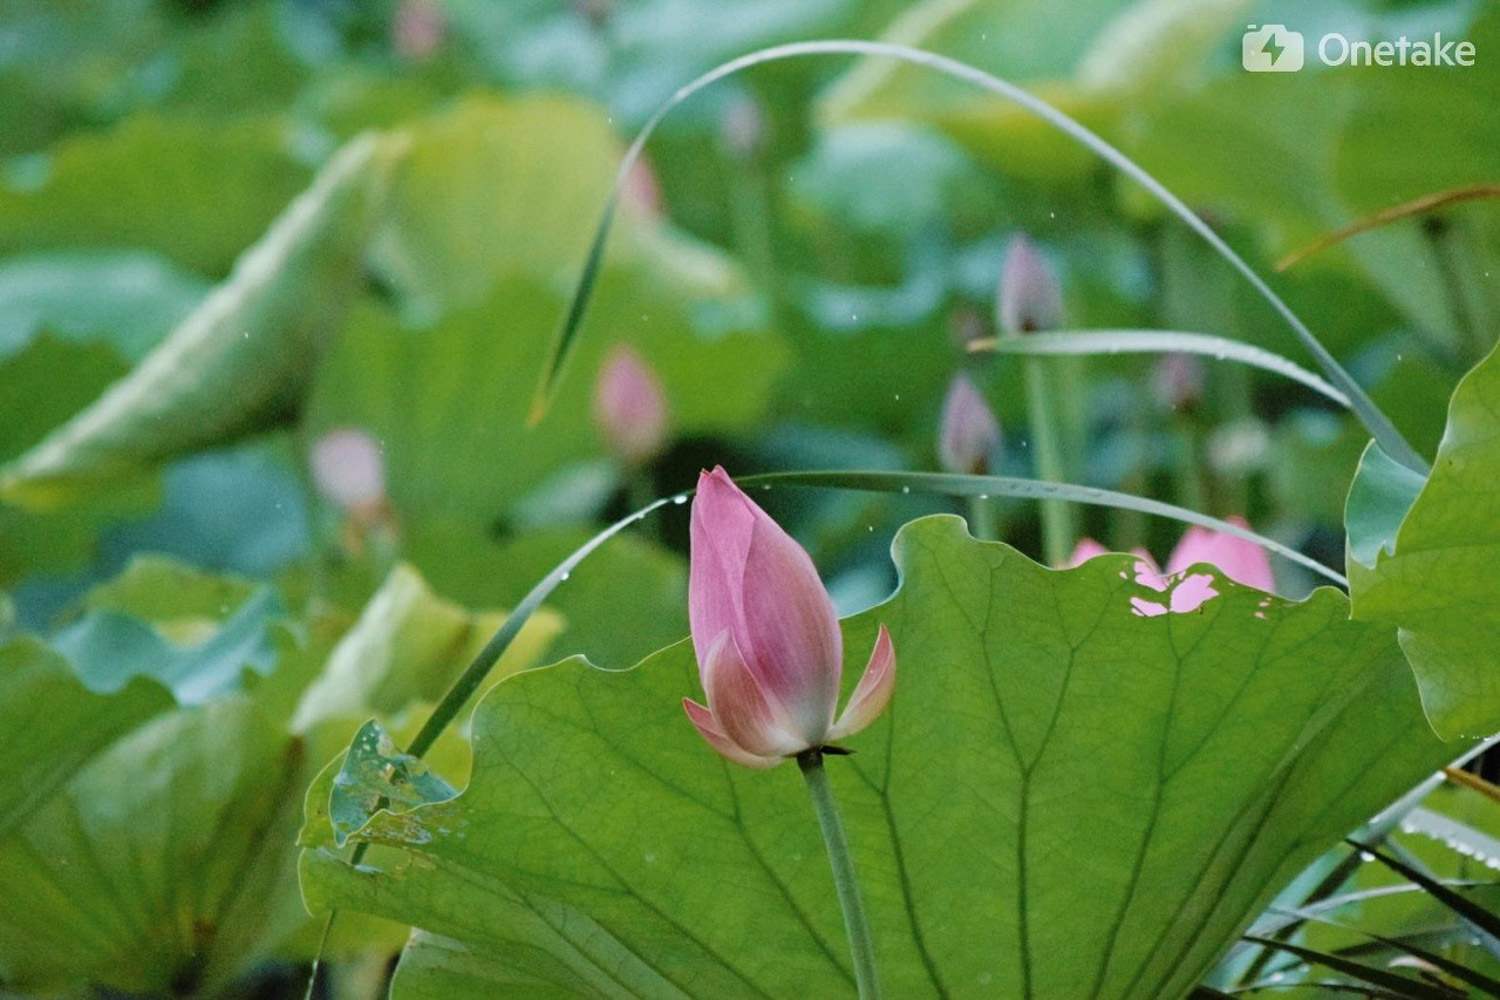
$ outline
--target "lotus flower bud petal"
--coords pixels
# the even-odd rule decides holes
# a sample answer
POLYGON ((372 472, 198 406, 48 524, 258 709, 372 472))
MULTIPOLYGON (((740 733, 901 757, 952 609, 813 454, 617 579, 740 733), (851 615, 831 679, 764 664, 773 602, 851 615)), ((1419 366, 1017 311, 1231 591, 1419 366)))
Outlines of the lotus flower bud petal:
POLYGON ((841 739, 861 731, 884 712, 894 691, 895 673, 895 660, 894 647, 886 627, 882 624, 879 628, 876 643, 864 673, 839 718, 829 733, 828 739, 841 739))
MULTIPOLYGON (((689 614, 693 642, 711 719, 689 706, 688 714, 710 745, 731 759, 740 759, 722 748, 728 742, 739 755, 757 759, 787 757, 822 745, 831 737, 842 668, 842 637, 832 604, 807 553, 719 469, 702 474, 692 508, 690 542, 689 614)), ((888 702, 894 678, 894 654, 885 629, 839 731, 848 734, 868 724, 888 702)))
POLYGON ((642 465, 659 455, 666 442, 667 426, 667 408, 663 391, 655 374, 643 359, 630 347, 618 346, 611 351, 601 368, 595 387, 594 414, 597 427, 612 451, 630 465, 642 465))
POLYGON ((360 429, 346 428, 332 431, 320 437, 313 446, 309 458, 313 480, 318 491, 340 509, 347 512, 368 509, 383 502, 386 494, 384 463, 380 444, 368 433, 360 429))
POLYGON ((781 757, 760 757, 749 753, 738 746, 723 732, 710 709, 684 697, 683 703, 686 713, 703 738, 713 749, 732 762, 746 766, 765 769, 781 763, 781 757))
POLYGON ((771 697, 745 663, 730 632, 726 629, 711 646, 703 673, 709 708, 724 735, 746 752, 759 757, 780 757, 793 754, 818 741, 819 732, 812 735, 794 733, 785 707, 771 697))
POLYGON ((989 406, 967 375, 960 373, 953 379, 943 406, 938 446, 939 463, 946 472, 958 474, 983 474, 989 471, 991 459, 1000 446, 1002 439, 1001 428, 989 406))
POLYGON ((1059 568, 1066 569, 1075 568, 1098 556, 1107 554, 1109 550, 1102 544, 1092 538, 1084 537, 1078 541, 1071 555, 1064 565, 1059 568))
POLYGON ((1055 329, 1061 325, 1063 316, 1061 289, 1058 281, 1050 267, 1025 236, 1017 236, 1010 245, 1001 271, 998 300, 998 320, 1000 328, 1005 334, 1014 335, 1055 329))
MULTIPOLYGON (((1169 559, 1166 570, 1170 574, 1180 572, 1197 563, 1208 563, 1239 584, 1270 592, 1274 589, 1274 579, 1267 552, 1255 543, 1229 534, 1193 525, 1185 533, 1169 559)), ((1248 524, 1240 517, 1228 517, 1228 521, 1240 527, 1248 528, 1248 524)))

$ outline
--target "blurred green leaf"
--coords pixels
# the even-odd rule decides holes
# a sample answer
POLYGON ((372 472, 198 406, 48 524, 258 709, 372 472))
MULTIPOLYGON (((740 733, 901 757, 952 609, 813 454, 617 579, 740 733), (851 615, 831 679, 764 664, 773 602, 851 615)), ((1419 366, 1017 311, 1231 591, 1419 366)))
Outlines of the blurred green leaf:
MULTIPOLYGON (((601 110, 570 97, 533 97, 511 100, 472 94, 439 115, 411 127, 412 148, 397 170, 388 217, 376 245, 375 263, 386 279, 408 299, 415 316, 430 318, 449 308, 488 301, 498 279, 521 274, 550 279, 570 274, 581 264, 613 183, 620 151, 616 134, 601 110)), ((664 223, 633 205, 618 233, 615 258, 640 262, 643 272, 690 294, 722 295, 740 290, 743 280, 727 258, 680 235, 664 232, 664 223)))
POLYGON ((103 748, 150 717, 174 706, 172 695, 161 685, 140 677, 108 696, 91 690, 73 673, 66 660, 35 639, 19 638, 0 645, 0 731, 9 734, 7 767, 0 774, 0 839, 47 799, 58 787, 103 748))
MULTIPOLYGON (((1395 643, 1383 629, 1349 622, 1343 596, 1327 589, 1294 606, 1227 583, 1200 612, 1139 618, 1127 557, 1098 559, 1071 573, 1049 572, 1002 545, 977 543, 949 516, 909 524, 896 544, 904 584, 892 601, 845 623, 849 687, 881 621, 892 627, 902 673, 893 707, 831 768, 861 873, 887 990, 900 997, 976 992, 1041 997, 1182 997, 1274 892, 1330 843, 1458 751, 1431 736, 1395 643), (1382 767, 1349 771, 1354 752, 1379 755, 1382 767)), ((303 890, 312 908, 350 908, 410 921, 420 927, 392 993, 399 999, 512 991, 544 996, 853 996, 841 926, 812 815, 791 767, 763 774, 729 766, 704 746, 681 715, 680 700, 699 686, 690 646, 683 642, 620 674, 574 662, 514 676, 482 701, 474 720, 475 779, 454 801, 374 817, 350 840, 397 852, 379 865, 356 868, 325 849, 303 852, 303 890)))
POLYGON ((591 318, 602 335, 584 339, 552 414, 534 431, 524 425, 531 391, 548 349, 547 338, 564 306, 550 284, 518 276, 505 277, 481 305, 451 312, 429 329, 411 329, 371 304, 357 309, 345 334, 321 371, 306 417, 313 435, 344 425, 362 428, 382 441, 393 505, 400 520, 405 547, 421 570, 446 591, 448 575, 464 569, 427 556, 428 552, 484 551, 494 523, 560 467, 604 454, 591 417, 593 381, 612 340, 631 344, 655 370, 663 386, 674 436, 736 431, 752 424, 764 411, 784 354, 781 343, 764 334, 738 332, 712 337, 697 332, 680 299, 661 291, 631 268, 605 271, 591 318))
POLYGON ((35 508, 55 508, 77 495, 206 445, 222 443, 281 420, 298 406, 312 369, 337 330, 361 277, 359 265, 392 167, 404 147, 399 137, 366 136, 347 145, 237 265, 235 273, 182 322, 130 375, 0 473, 0 496, 35 508))
POLYGON ((268 630, 273 618, 283 611, 279 596, 271 587, 262 587, 205 638, 197 627, 187 631, 188 644, 178 645, 141 619, 112 610, 94 610, 58 633, 52 644, 69 662, 88 689, 106 694, 117 692, 137 676, 151 677, 171 689, 180 703, 194 705, 217 699, 240 688, 243 673, 250 671, 264 675, 275 667, 275 655, 268 630))
MULTIPOLYGON (((416 704, 436 702, 505 619, 501 612, 474 613, 435 594, 418 573, 405 564, 397 564, 330 655, 324 669, 304 693, 289 723, 293 732, 303 732, 328 719, 355 718, 355 725, 373 713, 389 720, 416 704)), ((496 668, 494 681, 537 663, 564 624, 556 614, 544 610, 533 616, 496 668)))
POLYGON ((1369 569, 1353 561, 1349 567, 1355 614, 1361 619, 1399 626, 1402 647, 1416 672, 1425 708, 1435 730, 1446 736, 1493 731, 1500 723, 1500 675, 1496 671, 1500 637, 1500 590, 1495 583, 1495 566, 1500 554, 1500 519, 1497 515, 1496 490, 1500 475, 1500 353, 1498 349, 1465 377, 1453 395, 1446 432, 1432 473, 1395 534, 1394 555, 1380 554, 1369 569))
POLYGON ((252 118, 207 123, 142 114, 103 134, 80 133, 63 140, 41 160, 39 182, 11 180, 0 187, 0 254, 91 248, 152 250, 184 268, 218 279, 308 180, 309 172, 292 158, 288 130, 278 121, 252 118))
POLYGON ((12 987, 40 993, 86 984, 138 994, 209 994, 243 972, 306 917, 298 905, 293 852, 300 788, 307 779, 299 746, 242 698, 197 709, 180 709, 120 741, 73 778, 66 788, 0 843, 0 895, 26 904, 0 909, 0 966, 12 987))
POLYGON ((130 252, 25 254, 0 262, 0 359, 23 349, 42 329, 68 341, 81 342, 96 340, 112 345, 123 358, 136 362, 191 310, 207 290, 203 282, 154 255, 130 252))

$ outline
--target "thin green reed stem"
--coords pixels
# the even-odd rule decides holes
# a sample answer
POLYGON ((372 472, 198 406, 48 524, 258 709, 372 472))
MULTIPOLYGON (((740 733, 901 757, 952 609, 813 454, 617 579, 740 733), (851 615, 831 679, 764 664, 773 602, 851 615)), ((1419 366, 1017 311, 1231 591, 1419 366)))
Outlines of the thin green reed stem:
POLYGON ((998 501, 982 497, 970 497, 969 502, 969 528, 971 536, 982 541, 998 541, 1001 535, 998 501))
POLYGON ((861 896, 859 884, 843 827, 823 763, 824 755, 821 749, 812 749, 797 756, 797 762, 806 781, 828 854, 838 899, 843 913, 860 1000, 878 1000, 881 994, 878 980, 872 939, 861 896))
MULTIPOLYGON (((1067 482, 1068 478, 1060 446, 1050 374, 1044 367, 1045 361, 1039 357, 1025 357, 1025 372, 1032 451, 1039 479, 1055 483, 1067 482)), ((1066 563, 1077 534, 1075 513, 1071 505, 1062 499, 1050 498, 1040 501, 1040 511, 1044 559, 1047 565, 1057 567, 1066 563)))

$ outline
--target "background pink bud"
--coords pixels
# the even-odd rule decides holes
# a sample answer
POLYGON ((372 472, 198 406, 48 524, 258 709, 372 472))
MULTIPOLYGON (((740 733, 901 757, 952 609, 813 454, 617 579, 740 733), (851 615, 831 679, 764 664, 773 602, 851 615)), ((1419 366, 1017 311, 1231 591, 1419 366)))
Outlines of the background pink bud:
POLYGON ((667 440, 667 407, 660 383, 648 364, 631 348, 621 345, 611 350, 600 369, 594 392, 594 418, 600 433, 611 450, 630 465, 643 465, 659 455, 667 440))
POLYGON ((693 645, 708 706, 685 701, 686 712, 707 743, 728 759, 753 766, 769 766, 784 758, 861 730, 885 708, 894 685, 895 661, 890 637, 882 627, 869 665, 841 719, 834 721, 842 669, 842 636, 833 606, 808 554, 731 480, 721 467, 701 475, 692 507, 690 529, 689 615, 693 645))
POLYGON ((983 397, 966 374, 960 372, 951 382, 943 407, 937 448, 940 465, 946 472, 958 474, 986 474, 989 470, 992 457, 1002 444, 1001 426, 983 397))
POLYGON ((1016 236, 1011 243, 1001 270, 998 299, 998 322, 1002 332, 1012 335, 1055 329, 1062 324, 1063 314, 1061 288, 1053 271, 1025 236, 1016 236))
POLYGON ((430 57, 442 46, 447 34, 447 20, 437 0, 401 0, 393 19, 391 27, 392 45, 398 55, 407 61, 420 62, 430 57))
POLYGON ((384 463, 380 444, 367 432, 352 427, 332 431, 320 437, 312 447, 309 459, 312 476, 317 490, 341 510, 356 513, 383 504, 386 490, 384 463))
MULTIPOLYGON (((1207 563, 1214 566, 1226 576, 1240 584, 1269 592, 1274 590, 1274 579, 1267 552, 1256 543, 1224 533, 1193 525, 1187 529, 1168 561, 1167 570, 1169 574, 1180 572, 1197 563, 1207 563)), ((1224 519, 1240 527, 1249 528, 1248 524, 1240 517, 1232 516, 1224 519)))
POLYGON ((1200 359, 1194 355, 1181 353, 1170 353, 1159 358, 1153 366, 1150 380, 1153 393, 1159 402, 1165 407, 1172 410, 1187 410, 1196 407, 1203 397, 1205 375, 1203 365, 1200 359))
POLYGON ((747 94, 729 102, 720 125, 722 140, 726 148, 735 156, 744 160, 752 159, 758 156, 764 147, 767 136, 767 125, 764 111, 756 98, 747 94))

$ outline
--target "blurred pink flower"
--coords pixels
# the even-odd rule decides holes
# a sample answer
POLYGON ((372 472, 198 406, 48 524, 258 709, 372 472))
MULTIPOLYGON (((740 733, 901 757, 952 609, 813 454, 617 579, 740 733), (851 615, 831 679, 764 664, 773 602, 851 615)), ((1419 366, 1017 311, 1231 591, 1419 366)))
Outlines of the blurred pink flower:
MULTIPOLYGON (((1229 534, 1198 526, 1190 526, 1174 549, 1163 572, 1145 550, 1136 550, 1136 583, 1169 595, 1167 604, 1132 597, 1132 604, 1139 615, 1150 617, 1168 613, 1193 611, 1218 594, 1212 575, 1186 572, 1195 565, 1206 564, 1237 583, 1268 592, 1274 592, 1274 578, 1266 551, 1254 543, 1229 534)), ((1081 539, 1064 568, 1072 568, 1108 551, 1094 539, 1081 539)), ((1230 516, 1224 520, 1244 528, 1250 527, 1242 517, 1230 516)))
POLYGON ((988 404, 966 374, 958 373, 952 381, 943 405, 937 449, 940 466, 947 472, 958 474, 986 474, 989 470, 992 457, 1000 446, 1002 439, 1001 428, 988 404))
POLYGON ((393 18, 391 28, 392 44, 398 55, 407 61, 420 62, 430 57, 442 46, 447 34, 447 22, 443 10, 437 0, 402 0, 393 18))
POLYGON ((1203 397, 1205 376, 1202 361, 1194 355, 1182 353, 1168 353, 1159 358, 1153 366, 1150 378, 1153 393, 1158 401, 1165 407, 1172 410, 1187 410, 1197 406, 1203 397))
POLYGON ((309 459, 314 484, 318 491, 343 512, 361 515, 378 508, 385 502, 386 488, 384 462, 380 444, 366 431, 354 428, 342 428, 323 434, 313 445, 309 459))
POLYGON ((692 638, 708 706, 684 698, 685 712, 711 747, 731 761, 756 768, 772 767, 786 758, 859 732, 881 714, 891 699, 895 680, 895 655, 889 632, 881 624, 869 663, 842 714, 834 721, 842 670, 842 636, 832 604, 807 553, 732 481, 720 466, 701 475, 691 514, 689 612, 692 638))
POLYGON ((646 464, 658 455, 666 444, 668 414, 664 393, 654 372, 639 354, 627 346, 622 345, 614 347, 604 361, 595 384, 593 409, 596 425, 610 449, 628 464, 637 466, 646 464))
POLYGON ((998 294, 998 320, 1000 329, 1008 336, 1055 329, 1061 325, 1063 317, 1062 293, 1058 280, 1050 267, 1024 235, 1018 235, 1012 240, 1001 270, 998 294))

